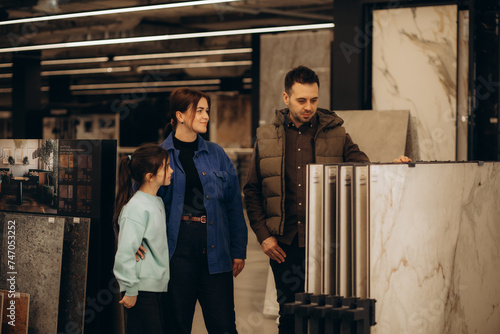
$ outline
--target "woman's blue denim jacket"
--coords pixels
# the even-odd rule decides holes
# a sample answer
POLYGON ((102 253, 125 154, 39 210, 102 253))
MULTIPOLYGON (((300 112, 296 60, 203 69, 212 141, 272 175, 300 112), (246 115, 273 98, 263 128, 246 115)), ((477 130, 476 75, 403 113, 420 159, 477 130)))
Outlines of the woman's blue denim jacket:
MULTIPOLYGON (((198 149, 193 158, 203 187, 204 195, 203 201, 207 214, 207 255, 210 274, 232 271, 232 259, 245 259, 248 235, 242 207, 241 194, 238 178, 233 164, 223 149, 217 144, 206 141, 198 134, 198 149)), ((167 218, 167 234, 170 258, 175 252, 184 202, 186 176, 179 160, 179 150, 174 149, 173 138, 173 131, 161 145, 169 154, 171 167, 173 172, 170 186, 161 188, 159 194, 164 200, 167 218)))

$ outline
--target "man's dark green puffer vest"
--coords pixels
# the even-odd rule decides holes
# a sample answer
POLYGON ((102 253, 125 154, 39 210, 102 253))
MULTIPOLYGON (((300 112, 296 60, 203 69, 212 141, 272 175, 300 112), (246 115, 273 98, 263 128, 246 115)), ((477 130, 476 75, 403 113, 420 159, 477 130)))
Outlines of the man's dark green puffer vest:
MULTIPOLYGON (((283 235, 284 219, 284 199, 285 187, 284 180, 285 172, 284 168, 285 142, 284 120, 288 113, 288 109, 284 109, 278 111, 270 124, 258 128, 257 133, 260 172, 262 179, 262 191, 264 199, 264 206, 266 213, 266 225, 271 234, 278 235, 283 235)), ((318 108, 317 112, 318 118, 318 128, 315 137, 315 163, 338 163, 343 162, 343 154, 346 137, 345 129, 341 127, 343 120, 334 113, 328 110, 318 108)))

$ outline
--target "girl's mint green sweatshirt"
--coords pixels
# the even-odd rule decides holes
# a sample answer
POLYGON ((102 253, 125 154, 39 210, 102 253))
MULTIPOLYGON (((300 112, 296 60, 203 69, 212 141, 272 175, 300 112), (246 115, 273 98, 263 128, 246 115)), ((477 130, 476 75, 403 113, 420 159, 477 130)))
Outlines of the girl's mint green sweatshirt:
POLYGON ((124 291, 127 296, 138 296, 138 291, 159 292, 167 291, 169 276, 169 258, 166 228, 166 218, 164 204, 160 197, 147 194, 141 191, 137 191, 121 211, 118 222, 119 224, 118 247, 115 257, 114 273, 120 287, 120 291, 124 291), (142 243, 146 250, 145 259, 137 262, 134 255, 142 243))

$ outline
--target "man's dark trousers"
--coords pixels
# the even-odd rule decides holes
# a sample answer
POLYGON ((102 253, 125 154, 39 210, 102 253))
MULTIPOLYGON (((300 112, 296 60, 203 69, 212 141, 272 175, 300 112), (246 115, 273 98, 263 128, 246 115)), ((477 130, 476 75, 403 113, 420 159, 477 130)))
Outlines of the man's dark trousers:
POLYGON ((278 242, 279 246, 283 249, 286 255, 285 262, 281 263, 271 259, 270 264, 273 271, 277 292, 277 299, 280 309, 279 313, 280 315, 279 334, 290 334, 295 332, 294 325, 294 315, 284 315, 283 312, 285 303, 295 302, 295 293, 304 292, 305 272, 305 247, 298 247, 298 238, 296 236, 290 245, 278 242))

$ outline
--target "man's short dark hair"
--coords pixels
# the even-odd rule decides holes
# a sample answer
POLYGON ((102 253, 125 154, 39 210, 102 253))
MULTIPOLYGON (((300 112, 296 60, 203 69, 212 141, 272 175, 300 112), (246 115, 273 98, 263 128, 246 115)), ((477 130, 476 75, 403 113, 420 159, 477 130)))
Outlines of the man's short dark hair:
POLYGON ((307 67, 301 65, 289 71, 285 77, 285 91, 289 96, 292 87, 294 83, 307 84, 312 84, 317 83, 319 89, 320 82, 319 84, 319 79, 317 75, 314 71, 307 67))

